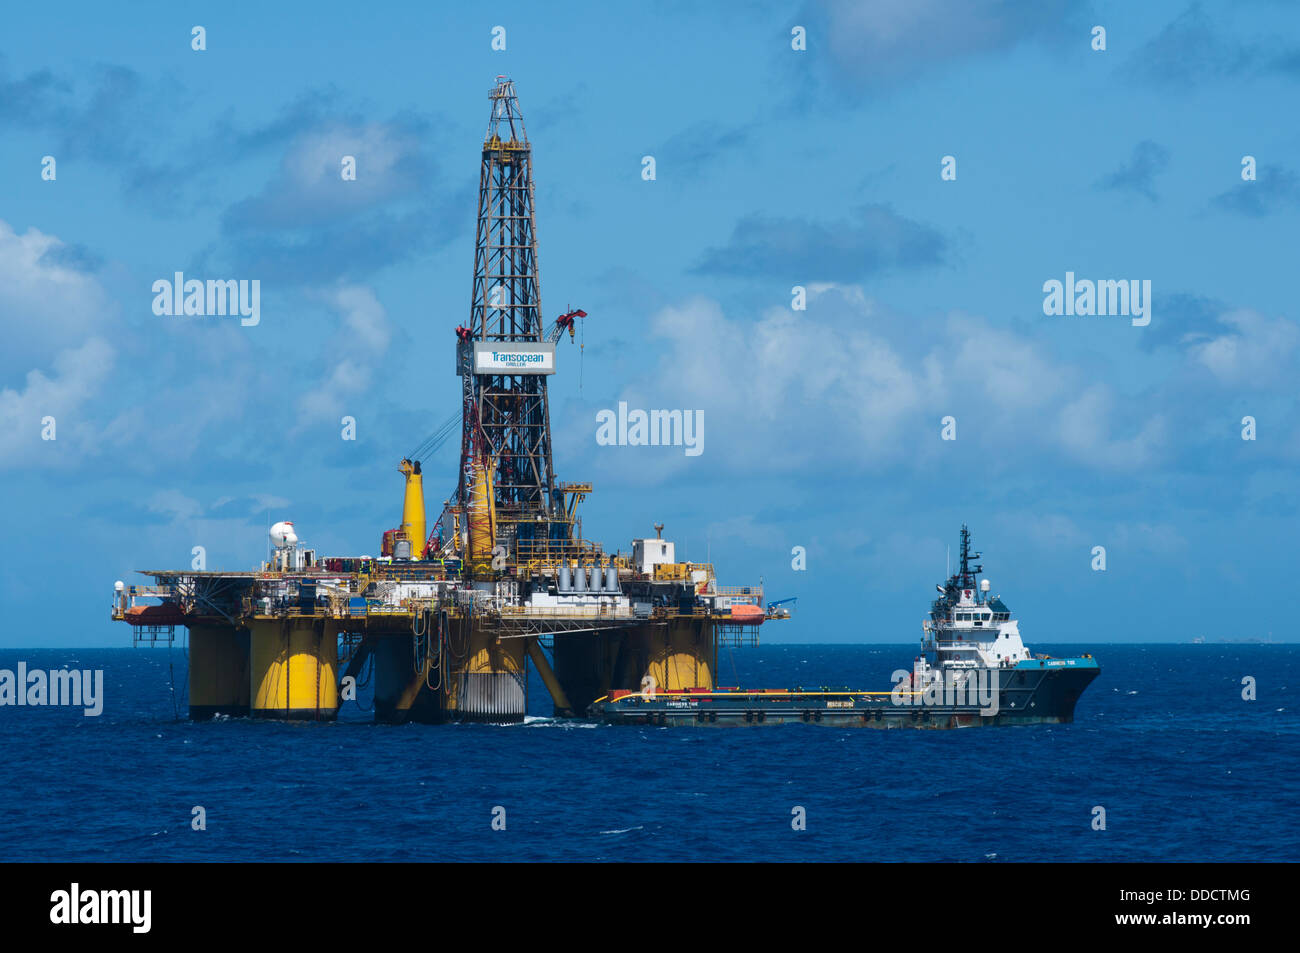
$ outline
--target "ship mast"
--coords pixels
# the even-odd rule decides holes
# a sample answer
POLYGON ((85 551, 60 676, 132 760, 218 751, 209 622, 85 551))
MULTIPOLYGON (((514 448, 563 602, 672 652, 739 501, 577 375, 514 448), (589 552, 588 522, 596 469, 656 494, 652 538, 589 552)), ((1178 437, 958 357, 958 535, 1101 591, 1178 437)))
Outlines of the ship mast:
POLYGON ((967 525, 963 524, 961 529, 960 540, 960 567, 958 579, 958 589, 976 589, 976 575, 983 571, 982 565, 971 566, 972 561, 982 558, 982 553, 978 552, 972 553, 970 549, 970 535, 967 525))

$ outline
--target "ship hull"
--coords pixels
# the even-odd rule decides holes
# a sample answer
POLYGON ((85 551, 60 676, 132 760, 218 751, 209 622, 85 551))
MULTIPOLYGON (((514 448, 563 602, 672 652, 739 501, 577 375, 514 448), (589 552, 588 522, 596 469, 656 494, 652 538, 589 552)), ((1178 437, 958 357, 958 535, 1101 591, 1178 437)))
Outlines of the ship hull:
POLYGON ((1073 722, 1076 701, 1101 670, 1093 659, 1055 659, 1024 662, 1014 668, 999 670, 997 705, 913 703, 908 694, 792 691, 689 693, 661 693, 651 697, 632 695, 596 703, 591 713, 606 723, 665 726, 752 726, 803 723, 830 727, 909 728, 937 729, 1038 724, 1063 724, 1073 722))

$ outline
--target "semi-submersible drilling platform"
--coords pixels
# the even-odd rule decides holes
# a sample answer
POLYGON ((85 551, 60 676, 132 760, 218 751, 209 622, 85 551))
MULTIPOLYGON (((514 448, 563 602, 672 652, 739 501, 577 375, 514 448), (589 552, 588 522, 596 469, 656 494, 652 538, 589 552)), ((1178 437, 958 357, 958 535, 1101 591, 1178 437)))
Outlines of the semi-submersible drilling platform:
POLYGON ((673 542, 660 537, 633 540, 631 553, 611 552, 584 538, 577 507, 593 487, 588 483, 558 483, 553 472, 547 379, 555 370, 556 344, 586 313, 570 310, 547 326, 541 309, 531 151, 512 81, 498 76, 482 153, 470 321, 455 330, 455 369, 463 383, 463 406, 441 429, 444 437, 461 417, 461 454, 457 489, 427 536, 420 453, 439 444, 439 431, 399 465, 406 482, 401 526, 384 533, 380 557, 319 557, 300 543, 291 522, 273 526, 274 557, 257 572, 144 571, 152 586, 116 586, 112 618, 132 624, 136 642, 172 642, 177 626, 188 629, 190 717, 200 720, 218 715, 332 720, 339 709, 342 687, 372 680, 375 718, 382 721, 521 721, 527 706, 527 662, 531 660, 552 697, 555 715, 583 717, 594 702, 615 693, 704 694, 713 691, 719 646, 757 643, 758 625, 790 614, 764 605, 761 586, 722 588, 708 563, 677 562, 673 542))

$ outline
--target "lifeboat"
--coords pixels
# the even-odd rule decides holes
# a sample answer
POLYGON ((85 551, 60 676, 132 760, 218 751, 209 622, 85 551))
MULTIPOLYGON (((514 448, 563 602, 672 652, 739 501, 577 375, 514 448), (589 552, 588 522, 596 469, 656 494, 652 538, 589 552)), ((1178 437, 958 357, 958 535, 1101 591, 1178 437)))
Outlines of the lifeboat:
POLYGON ((730 620, 737 623, 751 625, 761 624, 765 618, 764 610, 760 606, 748 604, 738 604, 730 606, 730 620))
POLYGON ((178 625, 184 623, 184 613, 180 606, 174 603, 165 603, 161 605, 134 606, 126 610, 124 614, 125 621, 132 625, 143 626, 161 626, 178 625))

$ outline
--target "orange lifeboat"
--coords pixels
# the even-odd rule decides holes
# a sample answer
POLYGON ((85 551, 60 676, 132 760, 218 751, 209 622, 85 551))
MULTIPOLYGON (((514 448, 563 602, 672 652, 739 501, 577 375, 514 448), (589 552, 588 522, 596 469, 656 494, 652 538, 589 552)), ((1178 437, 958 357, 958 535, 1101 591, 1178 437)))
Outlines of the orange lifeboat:
POLYGON ((764 611, 760 606, 749 604, 738 604, 730 606, 730 619, 734 622, 750 625, 757 625, 762 623, 766 617, 764 611))
POLYGON ((130 607, 124 614, 125 621, 132 625, 141 626, 162 626, 184 624, 185 617, 182 609, 176 603, 165 603, 161 605, 145 605, 130 607))

